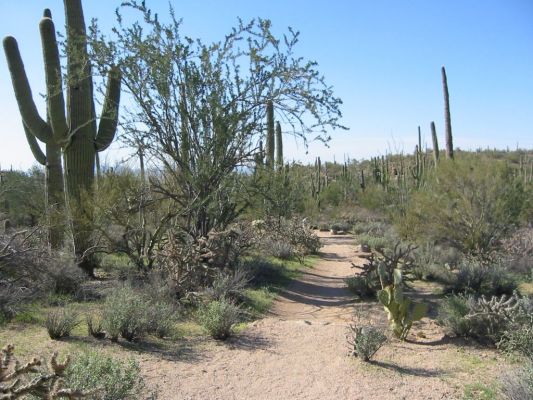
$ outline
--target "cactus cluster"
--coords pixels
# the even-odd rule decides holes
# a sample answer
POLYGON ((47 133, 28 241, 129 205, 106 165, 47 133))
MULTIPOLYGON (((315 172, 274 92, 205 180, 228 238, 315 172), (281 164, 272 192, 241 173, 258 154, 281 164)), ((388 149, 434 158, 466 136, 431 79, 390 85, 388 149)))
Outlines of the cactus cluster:
MULTIPOLYGON (((80 266, 92 274, 92 267, 86 263, 83 256, 90 245, 89 240, 92 232, 90 207, 81 205, 82 196, 87 193, 91 193, 95 170, 95 160, 97 153, 104 150, 111 144, 117 129, 121 74, 118 68, 111 68, 109 72, 106 95, 104 100, 102 113, 98 127, 95 112, 93 80, 87 49, 86 31, 81 0, 65 0, 65 8, 67 31, 66 41, 67 63, 66 88, 67 96, 65 105, 59 53, 54 24, 49 10, 45 10, 44 16, 40 23, 46 81, 47 116, 44 120, 37 111, 16 39, 9 36, 4 39, 4 47, 15 94, 30 147, 37 160, 47 165, 48 185, 48 204, 62 204, 62 191, 65 186, 71 216, 75 251, 81 261, 80 266), (46 145, 46 155, 41 151, 37 139, 46 145), (63 157, 64 174, 61 167, 61 156, 63 157)), ((54 240, 53 244, 58 245, 59 240, 54 240)))
POLYGON ((30 395, 45 399, 81 399, 86 398, 90 395, 84 392, 64 387, 64 379, 65 371, 70 361, 68 355, 64 363, 58 362, 58 354, 54 353, 51 358, 49 364, 49 371, 44 371, 40 368, 42 364, 41 360, 34 358, 22 366, 14 356, 14 345, 7 345, 1 350, 0 367, 0 400, 20 399, 30 395))

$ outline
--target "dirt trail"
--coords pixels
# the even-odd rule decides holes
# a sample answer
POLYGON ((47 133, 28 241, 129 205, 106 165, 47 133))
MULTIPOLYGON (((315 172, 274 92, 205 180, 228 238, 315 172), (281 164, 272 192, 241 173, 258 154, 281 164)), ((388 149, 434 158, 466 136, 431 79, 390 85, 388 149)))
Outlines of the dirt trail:
MULTIPOLYGON (((425 337, 416 343, 393 341, 380 350, 372 363, 363 363, 348 355, 349 350, 346 342, 347 326, 353 312, 353 297, 344 287, 343 279, 353 273, 349 261, 359 262, 352 239, 346 236, 331 236, 327 233, 323 238, 322 258, 312 270, 308 270, 283 293, 275 303, 269 316, 250 325, 244 332, 224 343, 210 341, 204 347, 193 346, 172 357, 159 357, 151 355, 140 360, 149 385, 157 386, 161 399, 237 400, 260 399, 270 400, 297 399, 458 399, 458 381, 476 379, 470 367, 461 368, 461 352, 442 339, 442 334, 432 321, 426 321, 413 328, 413 332, 425 337)), ((375 303, 370 303, 366 308, 384 324, 382 307, 375 303)), ((484 357, 479 351, 477 357, 484 357)))

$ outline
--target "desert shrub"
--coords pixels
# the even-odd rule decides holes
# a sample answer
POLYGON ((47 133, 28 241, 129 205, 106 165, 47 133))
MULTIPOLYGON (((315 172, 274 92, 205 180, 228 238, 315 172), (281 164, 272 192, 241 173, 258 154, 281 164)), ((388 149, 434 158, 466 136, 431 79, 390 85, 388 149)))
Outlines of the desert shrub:
POLYGON ((500 264, 486 264, 473 260, 463 262, 460 266, 454 280, 448 290, 458 293, 471 293, 479 295, 496 296, 504 294, 512 294, 517 287, 516 279, 506 270, 500 264))
POLYGON ((501 378, 501 389, 505 399, 512 400, 518 400, 533 399, 533 361, 526 361, 523 366, 517 367, 503 372, 503 376, 501 378))
POLYGON ((177 317, 176 307, 172 304, 167 302, 155 302, 153 303, 149 303, 147 307, 147 311, 146 332, 161 338, 163 338, 171 335, 175 325, 177 317))
POLYGON ((331 225, 331 231, 333 231, 335 233, 342 232, 346 233, 350 231, 351 227, 351 226, 349 223, 345 222, 336 222, 331 225))
POLYGON ((469 321, 465 319, 466 315, 470 312, 469 302, 469 298, 463 295, 452 295, 445 298, 440 307, 439 317, 442 324, 452 333, 457 336, 467 336, 470 330, 469 321))
POLYGON ((507 354, 515 353, 525 356, 533 360, 533 316, 530 315, 528 320, 524 321, 524 323, 512 324, 506 329, 505 329, 499 342, 497 347, 507 354))
POLYGON ((283 241, 273 240, 271 241, 267 241, 264 248, 268 249, 268 255, 284 260, 288 260, 294 258, 295 250, 291 244, 283 241))
POLYGON ((76 389, 95 393, 88 398, 96 400, 117 400, 138 398, 143 387, 143 380, 140 371, 139 365, 132 359, 125 361, 119 361, 100 352, 90 351, 78 355, 74 361, 70 363, 66 371, 65 381, 71 387, 76 389))
POLYGON ((124 286, 117 289, 106 298, 102 313, 102 324, 108 336, 115 342, 120 336, 129 341, 132 341, 141 336, 148 330, 148 309, 146 301, 132 288, 128 286, 124 286))
POLYGON ((244 290, 249 283, 252 277, 250 271, 242 267, 238 267, 233 270, 227 271, 218 271, 213 281, 212 286, 207 289, 206 293, 211 299, 215 300, 228 299, 236 301, 243 299, 244 290))
POLYGON ((357 326, 353 324, 349 326, 350 334, 348 341, 353 348, 352 354, 365 361, 369 361, 372 357, 387 340, 387 338, 382 329, 371 326, 357 326))
POLYGON ((81 269, 74 264, 73 260, 66 259, 65 257, 60 255, 55 260, 50 261, 46 272, 46 275, 49 282, 49 290, 53 293, 59 295, 66 295, 77 296, 80 292, 82 283, 86 280, 86 276, 81 269))
POLYGON ((381 221, 370 221, 366 222, 359 222, 355 224, 352 228, 352 232, 357 235, 366 234, 373 236, 384 236, 389 227, 387 224, 381 221))
POLYGON ((362 235, 358 235, 356 239, 359 244, 363 246, 367 246, 371 249, 382 249, 387 246, 388 242, 386 238, 382 236, 374 236, 367 234, 360 234, 362 235))
POLYGON ((86 317, 87 330, 89 335, 97 339, 101 339, 105 337, 105 334, 102 323, 102 319, 100 315, 96 316, 92 314, 87 314, 86 317))
POLYGON ((517 323, 521 317, 520 303, 520 299, 516 294, 512 296, 493 296, 489 298, 483 297, 477 298, 472 295, 455 295, 448 297, 441 308, 441 321, 450 331, 458 336, 464 336, 471 337, 479 341, 484 342, 496 343, 500 341, 506 332, 517 323))
POLYGON ((401 235, 417 240, 429 239, 436 243, 445 243, 454 247, 466 254, 481 256, 487 255, 497 247, 499 242, 513 226, 519 223, 523 209, 527 207, 527 194, 521 182, 513 177, 511 169, 503 162, 481 159, 464 159, 458 158, 452 162, 444 160, 439 166, 434 179, 429 180, 424 188, 412 194, 405 215, 396 221, 396 225, 401 235))
POLYGON ((502 260, 506 268, 513 272, 528 275, 533 279, 533 227, 524 227, 517 230, 508 237, 502 240, 502 260))
POLYGON ((375 279, 370 279, 361 275, 354 275, 356 276, 349 277, 344 280, 349 290, 361 298, 366 299, 370 298, 374 298, 377 292, 377 288, 375 285, 375 279))
POLYGON ((257 257, 241 260, 239 267, 249 272, 251 278, 250 278, 249 284, 253 287, 259 287, 272 284, 272 283, 280 281, 283 277, 282 272, 283 266, 274 264, 273 262, 257 257))
POLYGON ((55 340, 70 336, 72 331, 79 323, 78 318, 78 314, 71 309, 72 308, 68 307, 62 307, 48 312, 45 321, 45 326, 47 330, 48 334, 51 339, 55 340))
POLYGON ((414 276, 418 279, 433 281, 437 281, 442 283, 449 284, 454 281, 454 276, 451 271, 451 267, 456 265, 460 258, 460 256, 456 250, 450 247, 444 248, 440 246, 436 246, 431 243, 425 243, 417 248, 413 253, 414 259, 414 264, 412 270, 414 276))
POLYGON ((201 306, 198 312, 198 317, 201 324, 207 332, 209 334, 215 339, 220 340, 224 340, 231 336, 233 325, 240 321, 241 313, 240 308, 227 300, 223 299, 213 301, 201 306))

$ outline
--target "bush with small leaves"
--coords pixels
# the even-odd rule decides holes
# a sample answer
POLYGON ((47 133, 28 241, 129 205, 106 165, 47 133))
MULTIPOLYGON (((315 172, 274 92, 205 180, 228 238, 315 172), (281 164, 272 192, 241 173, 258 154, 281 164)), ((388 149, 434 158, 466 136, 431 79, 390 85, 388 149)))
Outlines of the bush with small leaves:
POLYGON ((461 264, 457 273, 456 278, 453 282, 449 290, 455 293, 470 293, 478 295, 497 296, 505 294, 510 295, 517 289, 517 281, 509 272, 497 264, 493 264, 487 265, 476 260, 467 262, 461 264))
POLYGON ((105 331, 112 341, 117 341, 120 336, 128 341, 132 341, 140 337, 147 331, 148 325, 148 311, 146 301, 131 287, 125 286, 117 289, 107 297, 103 307, 102 318, 102 324, 105 331))
POLYGON ((523 366, 515 368, 505 372, 501 378, 501 389, 505 399, 512 400, 518 400, 533 399, 533 361, 526 361, 523 366))
POLYGON ((220 340, 224 340, 231 336, 233 332, 232 329, 234 325, 240 321, 242 312, 239 307, 227 300, 224 299, 216 301, 212 301, 204 305, 199 309, 198 316, 200 323, 209 334, 215 339, 220 340))
POLYGON ((51 311, 47 314, 45 322, 45 326, 49 335, 51 339, 55 340, 70 336, 72 331, 79 323, 78 318, 78 314, 68 307, 63 307, 51 311))
POLYGON ((206 294, 213 300, 220 300, 224 298, 236 301, 242 300, 244 296, 244 291, 252 279, 252 275, 250 271, 240 267, 238 267, 231 271, 218 271, 210 288, 206 289, 206 294))
POLYGON ((88 398, 98 400, 118 400, 138 398, 144 386, 139 366, 136 361, 132 359, 125 361, 118 360, 97 351, 91 351, 80 354, 69 366, 66 371, 65 381, 69 386, 79 390, 96 392, 94 396, 88 398))
POLYGON ((470 312, 469 303, 469 298, 463 295, 452 295, 445 298, 440 307, 440 322, 453 334, 457 336, 467 336, 470 329, 469 323, 464 317, 470 312))
POLYGON ((269 255, 284 260, 288 260, 293 258, 295 253, 293 246, 289 243, 283 241, 273 240, 274 241, 269 241, 265 248, 267 247, 269 255))
POLYGON ((372 357, 382 346, 387 340, 387 338, 383 330, 373 326, 358 326, 355 322, 349 326, 350 334, 347 342, 353 347, 352 354, 364 361, 369 361, 372 357))
POLYGON ((361 298, 366 299, 375 298, 377 292, 377 288, 374 284, 374 282, 369 280, 368 278, 361 275, 354 275, 356 276, 349 277, 344 280, 349 290, 361 298))
POLYGON ((147 321, 146 331, 162 339, 171 335, 175 326, 177 313, 176 308, 173 304, 166 302, 160 301, 158 302, 150 303, 148 306, 147 321))
POLYGON ((102 339, 105 337, 105 333, 103 329, 102 321, 101 316, 97 316, 90 314, 89 313, 86 317, 86 321, 88 333, 91 336, 97 339, 102 339))

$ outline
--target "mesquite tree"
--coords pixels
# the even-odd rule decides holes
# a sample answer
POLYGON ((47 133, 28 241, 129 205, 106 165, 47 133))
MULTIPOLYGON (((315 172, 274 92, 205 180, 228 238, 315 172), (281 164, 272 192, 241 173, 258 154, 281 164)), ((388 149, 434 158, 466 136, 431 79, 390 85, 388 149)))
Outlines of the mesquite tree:
MULTIPOLYGON (((131 99, 131 105, 121 116, 127 140, 142 137, 152 162, 151 189, 175 203, 175 209, 169 211, 183 216, 174 218, 179 228, 195 238, 205 236, 213 229, 223 229, 236 218, 245 203, 239 175, 243 167, 252 169, 256 162, 260 141, 264 139, 267 103, 271 101, 282 121, 294 128, 292 133, 306 141, 310 136, 327 142, 326 128, 343 128, 339 123, 341 102, 316 70, 316 63, 306 61, 293 55, 299 34, 291 30, 281 41, 272 36, 270 21, 259 19, 246 24, 241 21, 222 41, 208 44, 182 36, 180 23, 170 9, 171 23, 163 24, 142 2, 130 1, 122 5, 141 12, 144 22, 127 26, 118 9, 118 23, 113 37, 102 37, 95 23, 92 28, 93 54, 99 65, 119 64, 123 73, 122 83, 131 99)), ((268 156, 273 148, 267 143, 267 162, 273 167, 273 157, 268 156)))
POLYGON ((90 196, 94 179, 95 160, 96 152, 105 150, 113 140, 116 131, 118 118, 118 105, 120 98, 120 72, 116 67, 108 66, 109 78, 100 121, 97 127, 94 99, 94 91, 91 64, 88 57, 86 31, 81 0, 64 0, 67 35, 66 42, 67 70, 65 78, 67 90, 66 108, 63 90, 63 79, 55 28, 50 12, 46 11, 40 23, 45 69, 47 93, 47 118, 43 120, 37 111, 16 40, 12 37, 5 37, 4 47, 15 93, 21 115, 32 149, 37 145, 31 135, 47 145, 47 150, 53 151, 53 160, 57 168, 53 176, 57 176, 57 180, 49 183, 49 188, 55 196, 60 196, 61 187, 59 165, 57 158, 59 152, 63 154, 65 184, 70 210, 75 253, 79 260, 81 268, 89 274, 93 273, 94 265, 86 251, 91 248, 92 221, 91 204, 92 200, 90 196), (90 201, 82 201, 87 193, 90 201))

